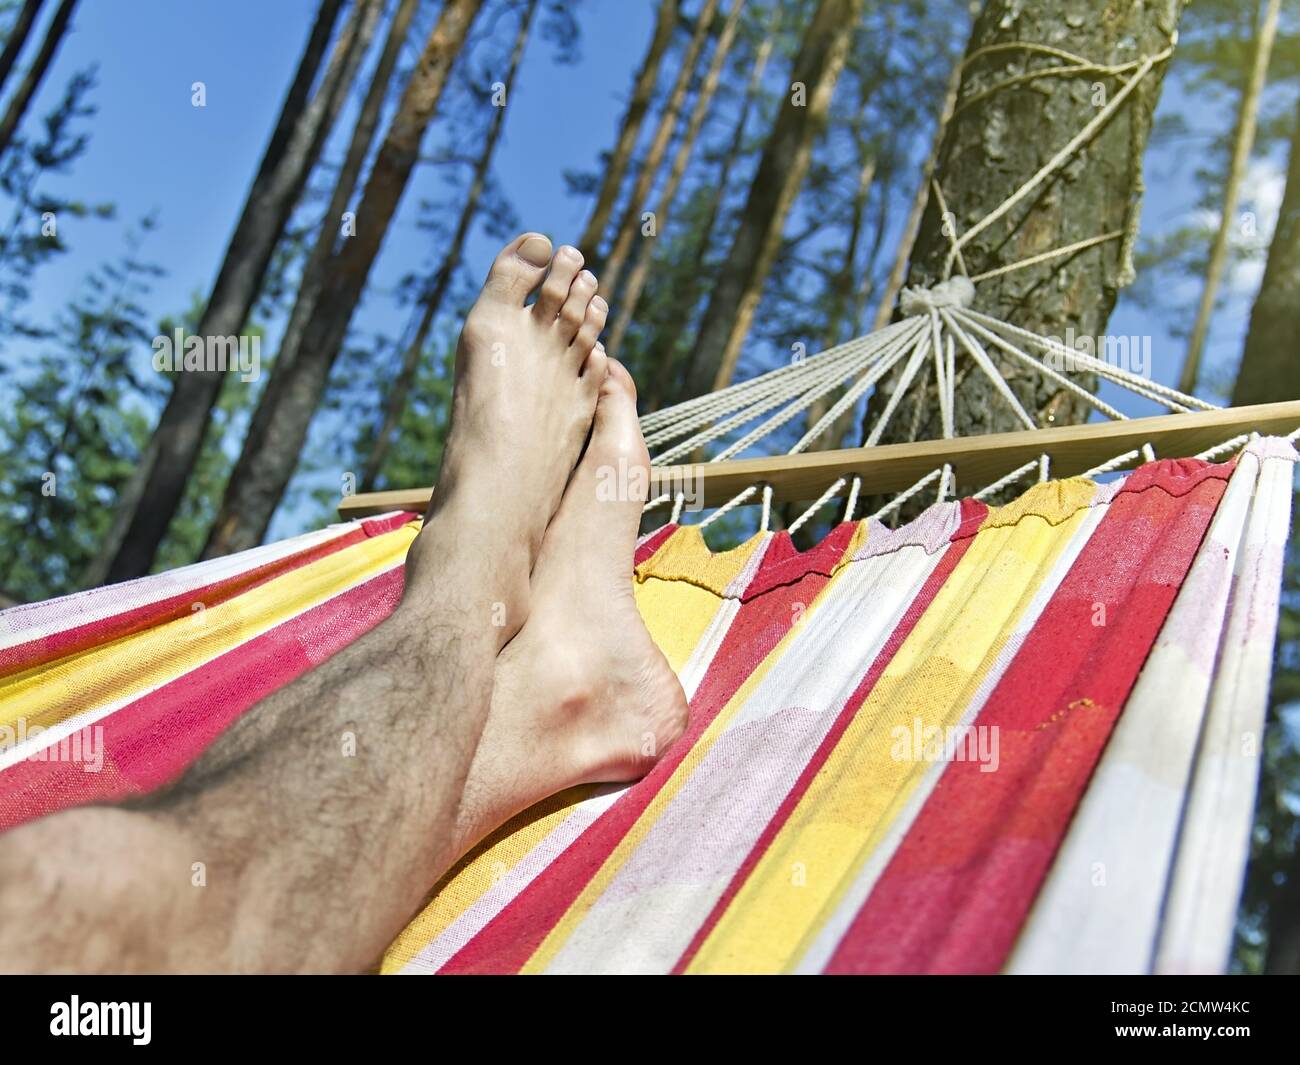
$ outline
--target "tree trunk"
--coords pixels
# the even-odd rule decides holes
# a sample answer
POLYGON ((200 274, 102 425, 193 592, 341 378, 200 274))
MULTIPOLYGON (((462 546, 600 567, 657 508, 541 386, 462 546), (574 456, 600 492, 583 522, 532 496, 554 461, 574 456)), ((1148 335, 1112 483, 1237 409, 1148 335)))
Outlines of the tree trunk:
POLYGON ((605 292, 616 294, 621 273, 631 249, 632 243, 642 228, 642 209, 669 146, 674 129, 720 0, 704 0, 697 19, 697 23, 682 60, 677 78, 667 100, 628 199, 609 254, 600 263, 600 279, 605 292))
MULTIPOLYGON (((206 559, 257 545, 281 494, 254 473, 261 469, 273 424, 278 416, 287 380, 301 350, 304 331, 314 311, 325 280, 326 269, 337 244, 342 216, 355 192, 360 173, 371 148, 396 65, 406 41, 419 0, 402 0, 389 26, 387 36, 350 139, 331 197, 299 284, 299 290, 265 389, 261 394, 202 555, 206 559)), ((296 455, 285 458, 296 464, 296 455)))
MULTIPOLYGON (((1043 62, 1021 48, 991 48, 1016 42, 1068 42, 1070 51, 1098 64, 1133 63, 1168 49, 1184 0, 1094 0, 1085 6, 1025 5, 1017 0, 988 0, 972 29, 959 99, 941 148, 937 176, 958 239, 1002 204, 1098 114, 1099 84, 1111 100, 1122 83, 1090 73, 1071 79, 1050 76, 984 94, 990 87, 1043 62)), ((1141 161, 1166 64, 1158 62, 1076 157, 962 249, 968 275, 974 275, 1103 233, 1135 230, 1141 195, 1141 161)), ((976 285, 975 309, 1047 336, 1097 338, 1103 333, 1120 287, 1128 281, 1127 242, 1110 241, 1069 256, 983 280, 976 285)), ((988 353, 1023 406, 1041 424, 1082 422, 1090 409, 1082 399, 990 349, 988 353)), ((1023 428, 985 376, 963 357, 959 359, 955 431, 960 436, 1023 428)), ((929 199, 911 261, 910 283, 927 287, 942 279, 951 244, 938 203, 929 199)), ((942 437, 934 380, 925 388, 911 388, 879 442, 942 437)), ((900 368, 881 382, 868 404, 864 438, 897 384, 900 368)), ((1085 388, 1094 384, 1086 375, 1074 375, 1085 388)))
POLYGON ((731 139, 721 162, 707 214, 702 224, 696 249, 694 269, 690 271, 688 287, 680 293, 678 302, 683 311, 671 324, 669 331, 659 339, 657 346, 662 353, 657 373, 646 391, 644 402, 647 411, 653 411, 678 398, 673 383, 678 368, 677 349, 700 294, 700 287, 706 274, 705 259, 713 244, 713 238, 733 170, 742 153, 748 120, 761 91, 763 76, 774 45, 781 10, 779 6, 773 9, 771 29, 758 45, 742 105, 734 126, 731 139))
POLYGON ((1260 288, 1253 306, 1242 358, 1231 399, 1233 406, 1239 406, 1300 398, 1300 373, 1297 369, 1296 338, 1300 336, 1300 115, 1298 111, 1292 139, 1287 180, 1260 288))
POLYGON ((930 196, 930 185, 955 104, 962 77, 962 63, 960 59, 954 62, 947 82, 929 153, 921 169, 915 194, 895 253, 895 257, 877 308, 872 328, 878 330, 889 324, 894 312, 894 307, 902 288, 923 215, 930 196))
POLYGON ((678 0, 660 0, 653 34, 634 84, 633 93, 623 117, 617 141, 606 165, 598 196, 578 245, 590 261, 595 262, 633 152, 657 82, 661 62, 673 36, 678 14, 678 0))
POLYGON ((0 53, 0 90, 1 92, 25 44, 43 0, 25 0, 11 28, 3 49, 0 53))
MULTIPOLYGON (((680 141, 654 212, 656 231, 663 229, 683 178, 696 141, 703 127, 736 33, 745 0, 735 0, 718 39, 706 76, 698 92, 687 127, 680 141)), ((632 268, 619 296, 619 310, 611 327, 606 348, 616 356, 644 286, 652 260, 653 240, 643 239, 638 246, 632 268)))
POLYGON ((1262 22, 1256 9, 1256 48, 1249 79, 1242 92, 1234 131, 1232 154, 1224 186, 1221 216, 1207 265, 1203 290, 1188 344, 1178 388, 1191 395, 1196 387, 1204 348, 1227 256, 1231 232, 1237 224, 1236 213, 1241 184, 1253 150, 1260 103, 1278 25, 1281 0, 1265 0, 1262 22))
POLYGON ((731 383, 741 344, 748 332, 761 291, 778 250, 786 217, 806 174, 815 137, 825 123, 834 86, 843 67, 850 41, 861 11, 862 0, 819 0, 794 64, 791 91, 783 103, 761 157, 727 257, 720 272, 691 355, 688 386, 692 394, 721 389, 731 383))
MULTIPOLYGON (((37 55, 18 86, 0 123, 0 156, 7 149, 23 117, 30 102, 40 85, 60 45, 77 0, 62 0, 50 23, 37 55)), ((25 7, 19 16, 15 31, 28 13, 25 7)), ((17 57, 16 50, 12 57, 8 57, 8 45, 6 45, 6 56, 11 64, 17 57)))
POLYGON ((412 340, 404 352, 401 368, 385 396, 381 426, 368 455, 359 486, 361 491, 372 491, 390 449, 416 377, 420 359, 431 328, 462 259, 465 241, 476 216, 502 129, 507 106, 526 45, 538 0, 530 0, 522 16, 503 85, 505 101, 493 114, 448 251, 425 296, 421 316, 412 340))
MULTIPOLYGON (((295 468, 312 418, 328 384, 328 378, 384 238, 417 161, 423 136, 436 110, 451 68, 482 5, 482 0, 447 0, 390 122, 368 177, 357 214, 357 230, 329 260, 320 292, 304 330, 298 356, 284 374, 277 374, 280 390, 273 417, 268 418, 260 450, 247 450, 239 492, 239 509, 232 498, 225 510, 220 542, 223 549, 234 550, 260 543, 295 468)), ((215 540, 209 553, 217 553, 215 540)))
MULTIPOLYGON (((358 10, 338 38, 315 96, 310 95, 341 8, 341 0, 322 0, 318 15, 271 138, 224 257, 196 334, 202 338, 236 336, 243 330, 263 282, 272 255, 335 118, 360 55, 358 10)), ((84 576, 86 587, 146 575, 182 498, 226 374, 216 368, 174 373, 172 392, 131 481, 124 489, 101 554, 84 576)))

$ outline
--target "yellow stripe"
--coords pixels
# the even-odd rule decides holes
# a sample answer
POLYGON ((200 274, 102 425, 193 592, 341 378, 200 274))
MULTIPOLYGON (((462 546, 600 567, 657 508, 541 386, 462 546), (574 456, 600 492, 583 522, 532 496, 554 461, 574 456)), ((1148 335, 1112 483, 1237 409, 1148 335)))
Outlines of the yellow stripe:
POLYGON ((756 534, 735 548, 714 554, 708 547, 702 530, 697 526, 681 526, 646 561, 636 568, 636 576, 639 582, 654 577, 664 580, 687 581, 721 596, 762 542, 767 538, 767 534, 756 534))
POLYGON ((302 612, 402 561, 419 525, 413 524, 340 550, 224 602, 143 631, 126 636, 9 677, 0 683, 0 725, 14 725, 22 717, 28 726, 52 726, 67 717, 131 697, 136 693, 165 684, 302 612))
POLYGON ((1088 518, 1078 495, 1093 493, 1091 484, 1067 490, 1074 498, 1060 509, 1044 498, 1041 516, 1010 525, 986 524, 889 664, 790 817, 688 966, 688 972, 774 972, 790 966, 800 957, 860 865, 874 849, 928 768, 928 764, 893 756, 895 726, 911 729, 917 717, 924 728, 957 724, 1052 565, 1088 518))
POLYGON ((522 969, 522 973, 539 973, 545 969, 656 822, 664 809, 671 803, 687 780, 771 668, 784 652, 788 644, 805 625, 812 624, 826 594, 839 575, 828 581, 778 644, 753 671, 711 723, 623 838, 619 842, 599 870, 522 969))

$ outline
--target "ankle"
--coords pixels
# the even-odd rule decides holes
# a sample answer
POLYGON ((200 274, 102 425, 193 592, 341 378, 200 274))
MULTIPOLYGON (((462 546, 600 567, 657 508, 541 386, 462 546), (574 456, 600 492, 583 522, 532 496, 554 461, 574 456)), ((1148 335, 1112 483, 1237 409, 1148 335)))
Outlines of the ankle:
POLYGON ((446 498, 432 504, 423 528, 407 553, 405 587, 401 607, 404 615, 436 621, 452 613, 476 627, 479 623, 500 650, 522 627, 530 612, 529 577, 531 561, 527 545, 514 538, 511 530, 489 516, 485 518, 482 508, 468 508, 446 498))

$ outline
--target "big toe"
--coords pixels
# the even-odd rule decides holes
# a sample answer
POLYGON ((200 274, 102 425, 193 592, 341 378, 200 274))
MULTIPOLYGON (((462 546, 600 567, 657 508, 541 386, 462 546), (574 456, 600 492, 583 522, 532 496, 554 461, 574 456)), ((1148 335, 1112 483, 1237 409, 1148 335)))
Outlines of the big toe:
POLYGON ((540 233, 528 232, 516 238, 503 248, 494 261, 483 290, 485 296, 495 301, 522 307, 530 294, 541 284, 551 259, 552 246, 550 240, 540 233))
POLYGON ((596 462, 605 464, 619 462, 630 470, 638 470, 638 476, 630 483, 648 484, 649 459, 636 408, 636 390, 631 376, 624 366, 613 358, 608 358, 606 373, 599 392, 591 437, 587 455, 596 462))

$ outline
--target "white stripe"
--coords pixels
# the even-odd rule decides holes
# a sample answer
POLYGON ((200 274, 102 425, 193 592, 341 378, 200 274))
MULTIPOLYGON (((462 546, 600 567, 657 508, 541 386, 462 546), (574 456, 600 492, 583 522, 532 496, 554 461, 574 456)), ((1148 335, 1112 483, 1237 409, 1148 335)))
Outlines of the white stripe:
MULTIPOLYGON (((1154 966, 1158 973, 1223 972, 1227 968, 1251 834, 1268 698, 1271 660, 1278 618, 1284 552, 1290 528, 1293 462, 1273 457, 1264 460, 1245 533, 1243 548, 1236 560, 1229 611, 1187 804, 1182 821, 1154 966)), ((1248 452, 1241 461, 1258 460, 1248 452)))

